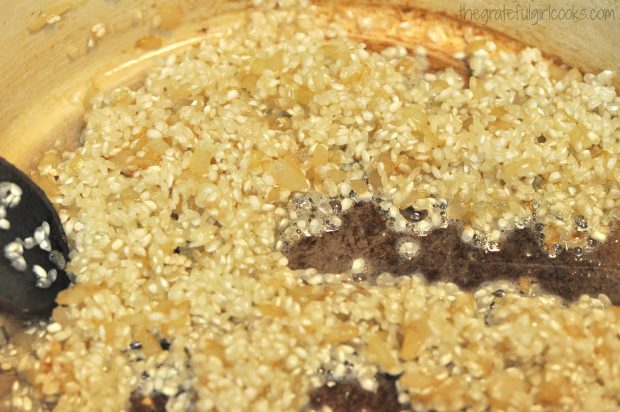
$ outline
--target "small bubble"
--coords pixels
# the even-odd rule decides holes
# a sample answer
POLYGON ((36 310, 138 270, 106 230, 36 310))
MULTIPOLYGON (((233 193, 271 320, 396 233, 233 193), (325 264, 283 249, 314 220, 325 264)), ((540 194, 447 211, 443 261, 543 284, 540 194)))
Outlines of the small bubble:
POLYGON ((587 243, 589 247, 593 248, 597 246, 598 242, 596 240, 591 237, 590 236, 587 240, 587 243))
POLYGON ((160 347, 164 350, 169 350, 171 346, 171 342, 167 339, 164 338, 160 340, 160 347))
POLYGON ((581 256, 583 253, 583 249, 579 247, 576 247, 574 250, 575 255, 577 256, 581 256))
POLYGON ((493 291, 493 295, 496 297, 502 298, 506 296, 506 292, 504 290, 500 289, 493 291))
POLYGON ((324 226, 325 233, 326 232, 332 232, 337 230, 339 228, 335 224, 329 221, 327 221, 324 226))
POLYGON ((411 206, 408 207, 404 209, 400 209, 400 212, 403 217, 409 221, 414 223, 419 222, 425 219, 428 215, 428 211, 426 210, 417 210, 415 209, 411 206))
POLYGON ((574 219, 574 221, 578 229, 578 230, 582 231, 587 229, 588 225, 587 222, 583 216, 576 216, 574 219))
POLYGON ((342 206, 340 201, 338 200, 331 200, 329 203, 334 213, 340 213, 342 210, 342 206))
POLYGON ((554 258, 558 256, 562 251, 562 245, 557 243, 554 243, 551 247, 551 251, 549 252, 549 256, 550 258, 554 258))

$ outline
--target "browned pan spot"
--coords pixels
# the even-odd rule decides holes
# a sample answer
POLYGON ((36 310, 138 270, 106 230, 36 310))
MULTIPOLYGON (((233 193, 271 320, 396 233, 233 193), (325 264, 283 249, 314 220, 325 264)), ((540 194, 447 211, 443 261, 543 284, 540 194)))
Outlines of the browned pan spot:
POLYGON ((310 408, 317 410, 321 410, 324 406, 329 406, 333 412, 365 411, 370 412, 395 412, 408 409, 399 403, 396 382, 397 378, 382 374, 378 374, 376 377, 378 384, 376 392, 367 391, 363 389, 357 381, 349 378, 341 381, 331 381, 316 389, 310 393, 310 408))
POLYGON ((465 60, 453 58, 455 53, 467 50, 471 42, 481 38, 495 42, 498 50, 517 52, 525 47, 522 43, 503 34, 492 30, 487 27, 480 27, 460 19, 459 15, 449 15, 441 13, 432 13, 425 10, 398 3, 389 5, 355 1, 340 3, 338 8, 333 3, 326 0, 312 0, 318 7, 317 13, 327 21, 337 23, 347 31, 349 37, 356 41, 365 43, 370 51, 380 51, 388 47, 399 45, 405 47, 410 53, 419 46, 424 46, 429 66, 427 72, 438 72, 451 68, 464 77, 466 84, 471 72, 465 60), (367 19, 373 23, 366 27, 362 22, 367 19))
POLYGON ((429 64, 427 71, 433 73, 444 71, 449 68, 453 69, 464 78, 466 84, 468 84, 468 80, 472 73, 468 64, 463 60, 458 60, 451 57, 440 51, 429 49, 428 48, 426 56, 429 64))
MULTIPOLYGON (((466 83, 471 75, 471 71, 466 61, 456 59, 442 50, 434 48, 426 48, 426 58, 428 62, 428 66, 426 72, 434 73, 443 71, 450 68, 454 69, 457 73, 464 77, 466 83)), ((383 39, 375 37, 367 37, 359 35, 351 35, 350 37, 355 40, 364 43, 369 51, 380 52, 388 47, 401 46, 405 47, 410 55, 416 52, 413 48, 416 44, 406 44, 395 39, 383 39)))
POLYGON ((323 273, 342 273, 350 270, 354 259, 363 258, 367 265, 366 277, 371 281, 384 271, 397 275, 408 275, 418 272, 422 273, 428 281, 451 281, 465 289, 473 289, 488 281, 503 279, 517 281, 524 278, 534 279, 544 290, 572 301, 584 293, 595 296, 602 293, 608 295, 613 304, 620 305, 620 246, 617 232, 604 244, 587 254, 576 251, 564 251, 554 258, 549 257, 540 247, 541 235, 531 229, 515 230, 500 245, 500 252, 489 252, 464 243, 460 239, 458 228, 454 224, 445 229, 438 229, 423 237, 388 229, 388 219, 378 206, 369 202, 359 202, 342 216, 343 223, 337 231, 325 233, 318 237, 306 237, 287 247, 285 251, 292 269, 314 268, 323 273), (420 248, 418 254, 410 259, 403 258, 398 250, 399 243, 408 239, 418 243, 420 248))
POLYGON ((159 392, 155 392, 150 395, 144 395, 134 391, 130 398, 130 412, 165 412, 166 408, 166 404, 168 400, 167 396, 159 392))
POLYGON ((7 371, 0 371, 0 400, 11 393, 13 384, 17 381, 18 377, 16 372, 12 370, 7 371))

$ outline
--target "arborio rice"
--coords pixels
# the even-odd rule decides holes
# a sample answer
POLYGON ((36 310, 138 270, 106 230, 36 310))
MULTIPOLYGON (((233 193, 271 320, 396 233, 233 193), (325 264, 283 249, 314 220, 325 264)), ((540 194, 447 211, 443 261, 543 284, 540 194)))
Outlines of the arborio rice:
MULTIPOLYGON (((620 312, 604 295, 567 304, 552 295, 523 296, 515 285, 500 285, 506 294, 494 301, 492 322, 487 317, 496 284, 469 294, 448 283, 426 284, 420 276, 384 277, 376 283, 355 282, 345 275, 289 270, 280 234, 300 224, 286 207, 295 192, 316 192, 345 199, 354 190, 356 202, 380 196, 394 216, 394 227, 423 233, 443 224, 436 211, 446 209, 447 217, 461 222, 463 240, 480 239, 491 249, 510 229, 541 222, 550 253, 559 245, 584 246, 590 238, 604 243, 620 207, 620 120, 611 71, 584 75, 546 61, 538 50, 528 48, 515 55, 495 50, 493 43, 479 40, 467 55, 472 77, 464 78, 452 70, 424 74, 425 58, 410 56, 400 46, 373 53, 330 28, 328 37, 308 5, 254 12, 229 35, 170 58, 148 73, 143 86, 136 90, 122 88, 93 98, 79 148, 70 153, 49 152, 40 161, 38 181, 55 201, 74 250, 68 269, 76 275, 77 285, 61 293, 51 321, 20 331, 1 349, 2 370, 21 376, 4 396, 4 407, 14 411, 42 409, 54 405, 57 411, 121 411, 132 407, 165 405, 169 411, 299 410, 308 404, 310 392, 330 380, 351 376, 367 391, 376 390, 376 373, 398 376, 397 385, 403 408, 447 410, 579 410, 616 411, 620 406, 620 312), (397 211, 410 206, 430 212, 427 218, 410 228, 397 211)), ((338 229, 338 219, 311 221, 302 225, 302 236, 338 229)), ((353 262, 353 272, 363 269, 363 262, 353 262)))

